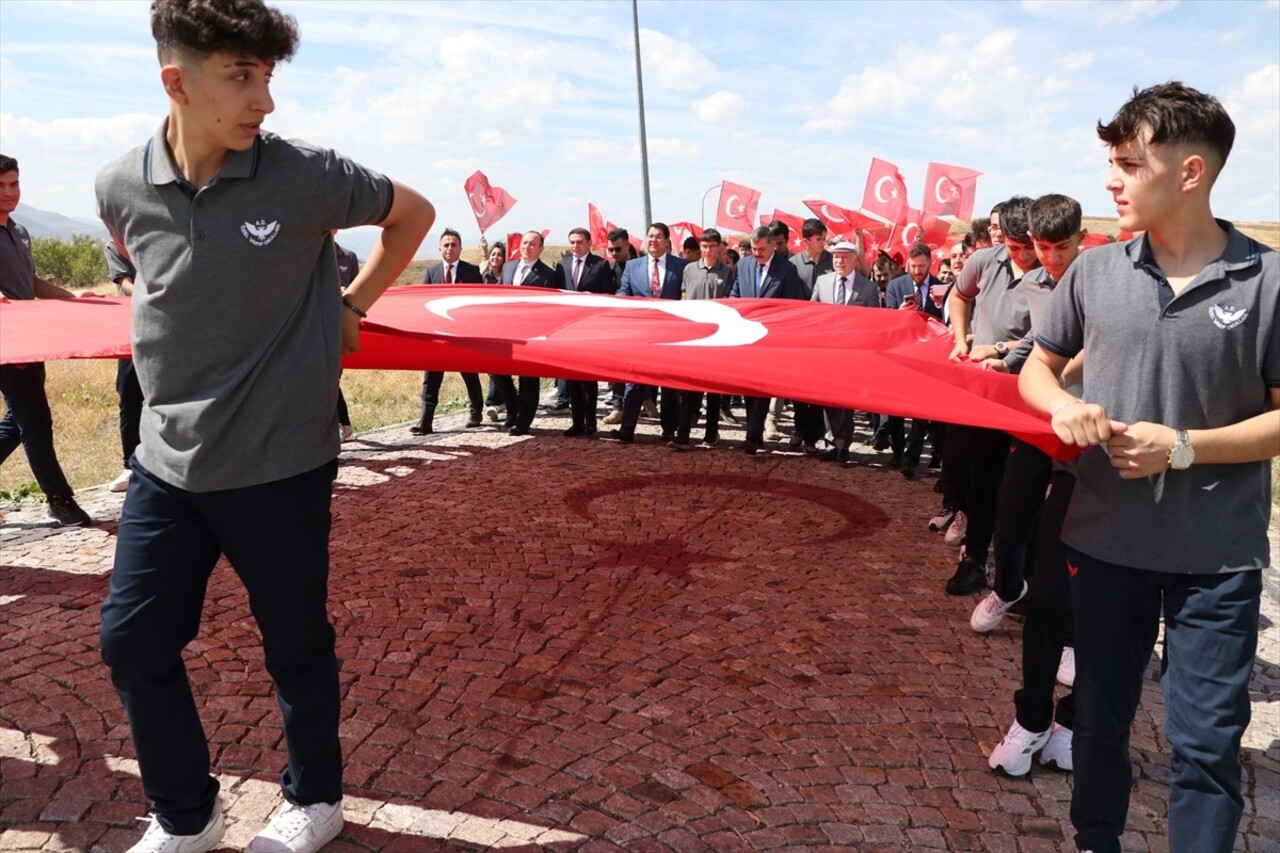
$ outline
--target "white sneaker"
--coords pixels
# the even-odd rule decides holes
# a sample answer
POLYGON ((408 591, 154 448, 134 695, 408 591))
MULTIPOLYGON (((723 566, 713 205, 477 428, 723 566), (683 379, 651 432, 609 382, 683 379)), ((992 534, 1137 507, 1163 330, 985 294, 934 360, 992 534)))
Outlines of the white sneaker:
POLYGON ((967 519, 966 514, 962 511, 957 511, 951 523, 947 528, 944 537, 945 544, 954 547, 959 546, 964 540, 967 527, 967 519))
POLYGON ((1026 775, 1030 770, 1034 754, 1046 745, 1051 735, 1050 731, 1038 732, 1031 732, 1025 729, 1015 720, 1001 742, 992 752, 989 758, 989 766, 994 770, 1000 770, 1010 776, 1019 777, 1026 775))
POLYGON ((341 800, 333 804, 320 803, 307 806, 301 806, 285 801, 267 826, 250 843, 246 850, 252 853, 315 853, 339 835, 344 824, 341 800))
POLYGON ((1068 687, 1073 687, 1075 678, 1076 670, 1074 651, 1073 647, 1067 646, 1063 648, 1056 678, 1059 683, 1068 687))
POLYGON ((997 627, 1010 607, 1025 596, 1028 587, 1025 581, 1021 592, 1017 598, 1012 601, 1005 601, 994 591, 990 592, 975 608, 971 616, 970 623, 972 629, 979 633, 986 633, 997 627))
POLYGON ((622 424, 623 412, 619 409, 613 410, 602 419, 602 423, 608 425, 622 424))
POLYGON ((129 849, 128 853, 204 853, 219 847, 226 830, 222 799, 218 796, 208 822, 202 831, 195 835, 174 835, 165 830, 153 815, 148 817, 150 824, 141 839, 129 849))
POLYGON ((764 439, 770 441, 779 441, 782 437, 778 427, 776 417, 771 413, 766 416, 764 431, 764 439))
POLYGON ((1072 745, 1073 731, 1055 722, 1052 726, 1049 740, 1040 754, 1039 763, 1044 766, 1072 773, 1073 768, 1072 755, 1072 745))
POLYGON ((109 485, 109 491, 115 493, 126 492, 131 478, 131 469, 125 468, 121 472, 109 485))
POLYGON ((499 419, 499 414, 505 411, 505 405, 501 406, 492 405, 485 408, 485 414, 488 420, 495 422, 499 419))

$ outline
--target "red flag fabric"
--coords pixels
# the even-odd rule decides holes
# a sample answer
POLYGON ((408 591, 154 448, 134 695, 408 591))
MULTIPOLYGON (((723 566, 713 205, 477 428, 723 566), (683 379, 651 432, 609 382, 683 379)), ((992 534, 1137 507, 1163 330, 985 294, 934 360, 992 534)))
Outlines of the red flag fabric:
POLYGON ((669 224, 669 228, 672 247, 672 251, 678 253, 683 244, 684 240, 691 236, 697 239, 701 238, 703 230, 700 226, 690 222, 683 221, 669 224))
MULTIPOLYGON (((775 209, 768 222, 781 221, 789 227, 789 239, 788 248, 792 255, 804 250, 804 240, 802 232, 804 217, 788 213, 775 209)), ((762 224, 766 224, 762 218, 762 224)))
POLYGON ((936 216, 949 215, 968 220, 972 217, 976 195, 977 178, 983 173, 971 169, 945 164, 930 162, 927 168, 922 209, 924 213, 936 216))
POLYGON ((1082 240, 1081 249, 1082 251, 1110 244, 1112 241, 1110 237, 1104 234, 1096 232, 1086 232, 1082 240))
POLYGON ((516 199, 500 187, 492 187, 483 172, 478 170, 464 182, 464 187, 479 228, 482 233, 502 218, 516 204, 516 199))
POLYGON ((898 222, 903 211, 907 205, 907 188, 903 178, 894 164, 873 157, 864 191, 864 196, 861 209, 881 217, 885 220, 894 223, 898 222))
POLYGON ((868 264, 873 264, 878 258, 882 251, 886 252, 891 248, 890 241, 892 234, 893 227, 886 225, 864 231, 864 256, 868 264))
POLYGON ((588 229, 591 235, 591 250, 602 250, 608 247, 608 234, 612 229, 611 225, 607 227, 604 217, 595 205, 588 203, 588 229))
POLYGON ((931 268, 931 273, 936 276, 939 271, 941 261, 949 259, 952 247, 963 239, 963 234, 950 233, 946 237, 940 244, 933 246, 931 268))
POLYGON ((507 259, 511 260, 519 257, 520 250, 523 240, 522 241, 523 234, 512 232, 507 235, 507 259))
POLYGON ((815 216, 826 224, 830 233, 840 237, 852 238, 858 229, 878 227, 880 222, 860 213, 821 199, 811 199, 803 202, 815 216))
MULTIPOLYGON (((652 300, 577 293, 528 287, 422 285, 392 288, 372 308, 362 328, 361 351, 343 358, 345 368, 433 370, 624 381, 736 395, 784 397, 817 404, 1002 429, 1064 459, 1074 452, 1060 445, 1045 419, 1022 404, 1014 377, 947 360, 953 342, 945 327, 921 313, 842 307, 792 300, 652 300), (841 364, 839 371, 814 371, 813 364, 841 364)), ((70 357, 119 357, 128 353, 130 299, 26 300, 0 305, 0 364, 70 357)))
POLYGON ((748 187, 729 181, 723 181, 717 212, 716 221, 717 227, 725 230, 749 233, 754 229, 756 215, 761 193, 748 187))
POLYGON ((1138 235, 1134 232, 1124 229, 1119 229, 1117 236, 1117 242, 1128 242, 1138 235))

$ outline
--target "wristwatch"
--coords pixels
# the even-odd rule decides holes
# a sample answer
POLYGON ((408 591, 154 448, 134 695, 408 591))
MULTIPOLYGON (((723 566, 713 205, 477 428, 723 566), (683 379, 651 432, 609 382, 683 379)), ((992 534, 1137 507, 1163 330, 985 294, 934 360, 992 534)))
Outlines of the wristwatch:
POLYGON ((1177 470, 1185 470, 1193 464, 1195 457, 1195 452, 1186 430, 1177 430, 1175 441, 1169 452, 1168 461, 1170 468, 1177 470))
POLYGON ((999 341, 994 344, 995 351, 1001 356, 1007 355, 1009 351, 1009 347, 1005 341, 999 341))

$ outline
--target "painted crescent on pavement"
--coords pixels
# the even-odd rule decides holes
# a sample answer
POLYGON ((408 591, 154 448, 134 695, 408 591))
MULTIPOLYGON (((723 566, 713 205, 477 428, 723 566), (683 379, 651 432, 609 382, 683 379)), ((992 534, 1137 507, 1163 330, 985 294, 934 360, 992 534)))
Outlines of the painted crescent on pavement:
POLYGON ((874 196, 878 202, 885 203, 889 202, 889 198, 884 197, 881 192, 882 186, 887 182, 892 183, 894 179, 890 176, 882 176, 876 183, 874 187, 874 196))
MULTIPOLYGON (((717 301, 701 300, 624 299, 602 295, 569 293, 564 295, 542 296, 505 295, 501 296, 452 296, 428 300, 424 306, 429 312, 452 322, 451 312, 460 308, 475 306, 495 306, 515 304, 568 304, 590 309, 655 310, 696 323, 715 325, 717 330, 705 337, 659 344, 671 346, 729 347, 750 345, 764 338, 769 332, 764 324, 744 318, 736 309, 717 301)), ((527 340, 538 340, 546 338, 530 338, 527 340)))

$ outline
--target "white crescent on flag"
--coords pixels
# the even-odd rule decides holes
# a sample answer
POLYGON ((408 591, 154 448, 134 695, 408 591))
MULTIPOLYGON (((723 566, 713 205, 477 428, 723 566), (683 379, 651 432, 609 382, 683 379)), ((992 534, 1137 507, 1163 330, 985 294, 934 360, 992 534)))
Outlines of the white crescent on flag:
MULTIPOLYGON (((763 323, 746 319, 735 309, 719 301, 707 300, 621 299, 617 297, 578 293, 566 293, 558 297, 513 295, 491 296, 458 296, 430 299, 424 305, 427 311, 446 320, 453 320, 451 312, 464 307, 527 303, 532 305, 569 304, 581 307, 609 310, 655 310, 696 323, 716 326, 716 331, 704 337, 658 344, 670 346, 727 347, 745 346, 756 343, 769 333, 763 323)), ((545 338, 531 338, 527 340, 545 340, 545 338)))
POLYGON ((847 223, 847 220, 840 216, 834 215, 829 212, 827 203, 826 204, 821 205, 822 216, 830 222, 835 223, 847 223))
POLYGON ((949 202, 954 194, 954 190, 950 193, 948 198, 942 198, 941 189, 944 183, 951 184, 950 179, 945 176, 941 176, 935 183, 934 193, 937 204, 945 204, 949 202))
POLYGON ((876 183, 874 189, 874 193, 876 200, 883 203, 887 203, 890 199, 883 196, 881 192, 882 186, 887 182, 892 184, 893 180, 890 176, 882 176, 876 183))
POLYGON ((483 197, 477 198, 477 193, 469 193, 468 196, 475 215, 479 217, 484 215, 486 211, 486 205, 483 197))
POLYGON ((907 246, 913 246, 917 238, 911 235, 914 232, 918 234, 922 227, 917 223, 908 223, 903 229, 903 244, 907 246))
POLYGON ((740 197, 735 194, 729 196, 726 200, 724 213, 730 217, 740 217, 745 211, 745 204, 741 203, 740 197), (732 209, 734 201, 739 201, 737 212, 732 209))

